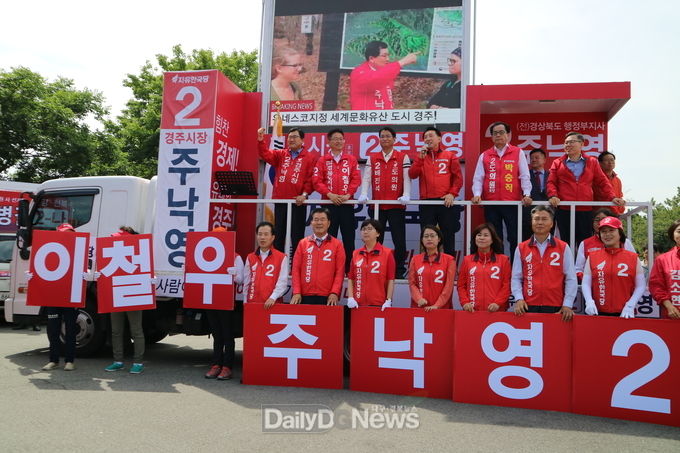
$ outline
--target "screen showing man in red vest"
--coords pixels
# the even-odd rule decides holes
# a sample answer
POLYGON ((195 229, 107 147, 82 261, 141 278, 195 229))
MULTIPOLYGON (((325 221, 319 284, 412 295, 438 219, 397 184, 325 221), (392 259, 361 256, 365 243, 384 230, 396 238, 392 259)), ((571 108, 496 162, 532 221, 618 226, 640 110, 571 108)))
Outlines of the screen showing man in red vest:
MULTIPOLYGON (((622 206, 626 202, 614 194, 611 184, 603 172, 596 158, 588 156, 583 153, 585 137, 577 132, 570 132, 566 135, 564 145, 565 155, 553 161, 550 170, 547 188, 547 195, 552 206, 557 208, 561 201, 612 201, 615 205, 622 206)), ((575 243, 576 247, 591 234, 592 206, 578 206, 575 213, 575 243)), ((570 210, 567 206, 557 209, 556 217, 561 239, 565 241, 570 241, 570 210)))
POLYGON ((439 227, 443 235, 443 244, 444 252, 455 257, 455 234, 460 228, 460 209, 454 206, 455 197, 457 197, 462 186, 462 175, 459 162, 455 153, 444 149, 441 145, 441 133, 436 127, 427 127, 423 134, 425 144, 419 151, 409 171, 409 178, 414 179, 419 178, 419 191, 421 200, 443 200, 443 204, 429 205, 420 205, 419 212, 421 229, 428 225, 434 225, 439 227))
MULTIPOLYGON (((384 231, 389 225, 394 246, 394 254, 396 265, 396 278, 404 278, 406 250, 405 217, 405 206, 410 200, 410 193, 411 185, 408 173, 411 163, 405 152, 394 150, 396 131, 390 127, 383 127, 379 132, 381 152, 368 155, 363 175, 361 193, 357 201, 365 204, 368 200, 368 189, 372 187, 372 199, 381 200, 397 200, 402 204, 386 204, 380 205, 379 220, 384 231)), ((375 214, 370 204, 369 209, 369 217, 373 217, 375 214)), ((382 244, 385 235, 380 235, 379 240, 382 244)))
POLYGON ((551 208, 544 206, 537 206, 532 211, 532 229, 534 233, 530 239, 519 244, 515 253, 512 271, 511 290, 515 300, 514 311, 516 315, 522 315, 527 312, 534 313, 559 313, 564 321, 570 320, 573 316, 573 305, 577 290, 577 281, 575 272, 573 255, 568 245, 550 234, 551 229, 554 223, 554 214, 551 208))
MULTIPOLYGON (((501 122, 494 122, 489 129, 494 146, 484 151, 478 159, 472 183, 473 196, 471 201, 476 204, 482 201, 522 201, 524 206, 531 206, 531 185, 526 157, 523 151, 518 147, 509 144, 511 129, 507 123, 501 122)), ((500 238, 504 240, 504 231, 508 232, 505 236, 510 246, 510 259, 512 260, 517 241, 518 207, 510 205, 485 205, 484 210, 486 221, 492 224, 500 238)))
MULTIPOLYGON (((287 141, 288 148, 282 149, 269 149, 264 142, 265 129, 261 127, 258 131, 258 151, 260 159, 268 163, 276 170, 273 187, 272 198, 277 199, 295 199, 295 204, 291 206, 291 250, 295 250, 299 241, 303 238, 305 229, 307 208, 304 202, 313 191, 312 180, 315 165, 319 154, 310 152, 304 149, 304 132, 298 128, 293 128, 288 132, 287 141)), ((277 233, 273 246, 278 250, 287 253, 284 249, 287 235, 287 203, 275 203, 275 229, 277 233)))
POLYGON ((345 253, 342 243, 328 232, 331 224, 329 211, 325 208, 317 208, 312 211, 311 225, 313 234, 301 240, 294 254, 292 276, 293 295, 290 304, 296 304, 301 303, 323 305, 337 305, 342 288, 345 272, 345 253))
POLYGON ((246 303, 264 303, 264 308, 269 309, 277 302, 282 302, 282 297, 288 289, 289 257, 272 247, 275 237, 274 225, 268 222, 260 222, 256 228, 256 238, 258 246, 257 250, 248 255, 245 263, 243 280, 244 284, 243 291, 246 303))
POLYGON ((635 318, 635 306, 642 296, 646 288, 646 282, 643 269, 636 253, 623 249, 626 238, 621 221, 614 216, 603 218, 599 223, 599 236, 605 248, 590 253, 586 261, 583 278, 582 289, 586 307, 585 312, 589 315, 619 316, 623 318, 635 318))

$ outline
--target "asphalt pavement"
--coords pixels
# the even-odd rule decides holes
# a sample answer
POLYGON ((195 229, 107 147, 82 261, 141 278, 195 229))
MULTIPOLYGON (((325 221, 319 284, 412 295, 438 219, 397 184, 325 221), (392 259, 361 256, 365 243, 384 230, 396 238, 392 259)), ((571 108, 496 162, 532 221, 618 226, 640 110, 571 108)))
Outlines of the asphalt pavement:
POLYGON ((0 331, 0 450, 11 452, 32 451, 140 451, 144 452, 229 451, 320 451, 329 452, 380 451, 551 452, 573 451, 624 452, 680 452, 680 428, 565 413, 462 404, 441 400, 338 390, 253 386, 240 384, 240 341, 234 379, 229 381, 206 380, 203 376, 211 362, 211 340, 207 337, 173 336, 147 348, 145 372, 134 376, 126 371, 105 372, 104 367, 111 363, 110 350, 91 358, 76 359, 76 370, 68 373, 61 368, 46 373, 40 369, 48 360, 46 331, 13 330, 3 322, 0 331), (309 416, 319 410, 318 424, 310 423, 309 416))

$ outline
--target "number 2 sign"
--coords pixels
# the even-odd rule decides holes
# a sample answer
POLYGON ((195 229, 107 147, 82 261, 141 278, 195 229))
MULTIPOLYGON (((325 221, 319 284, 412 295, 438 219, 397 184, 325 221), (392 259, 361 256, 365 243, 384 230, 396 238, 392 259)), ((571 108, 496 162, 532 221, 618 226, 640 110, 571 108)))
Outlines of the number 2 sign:
POLYGON ((672 359, 680 356, 680 332, 676 321, 593 317, 577 316, 574 320, 573 399, 573 412, 592 415, 671 425, 680 426, 680 363, 672 359))

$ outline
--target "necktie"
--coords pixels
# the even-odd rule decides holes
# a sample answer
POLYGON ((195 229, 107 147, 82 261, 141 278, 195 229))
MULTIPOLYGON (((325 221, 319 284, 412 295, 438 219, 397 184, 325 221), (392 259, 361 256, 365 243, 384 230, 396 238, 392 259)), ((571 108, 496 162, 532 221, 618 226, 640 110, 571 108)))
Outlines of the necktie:
POLYGON ((542 190, 539 173, 538 171, 533 171, 533 183, 535 190, 540 191, 538 192, 542 191, 542 190))

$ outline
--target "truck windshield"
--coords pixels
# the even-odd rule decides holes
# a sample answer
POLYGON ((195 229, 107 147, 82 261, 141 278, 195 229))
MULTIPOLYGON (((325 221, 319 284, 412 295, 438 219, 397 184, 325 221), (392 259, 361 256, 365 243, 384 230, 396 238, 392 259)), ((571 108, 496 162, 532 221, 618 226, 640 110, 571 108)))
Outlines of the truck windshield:
POLYGON ((83 195, 45 194, 41 200, 35 214, 33 223, 35 229, 48 230, 55 230, 57 226, 63 223, 70 223, 75 229, 89 222, 91 218, 94 195, 83 195))
POLYGON ((14 241, 17 238, 13 235, 0 235, 0 263, 10 263, 12 258, 12 253, 14 241))

